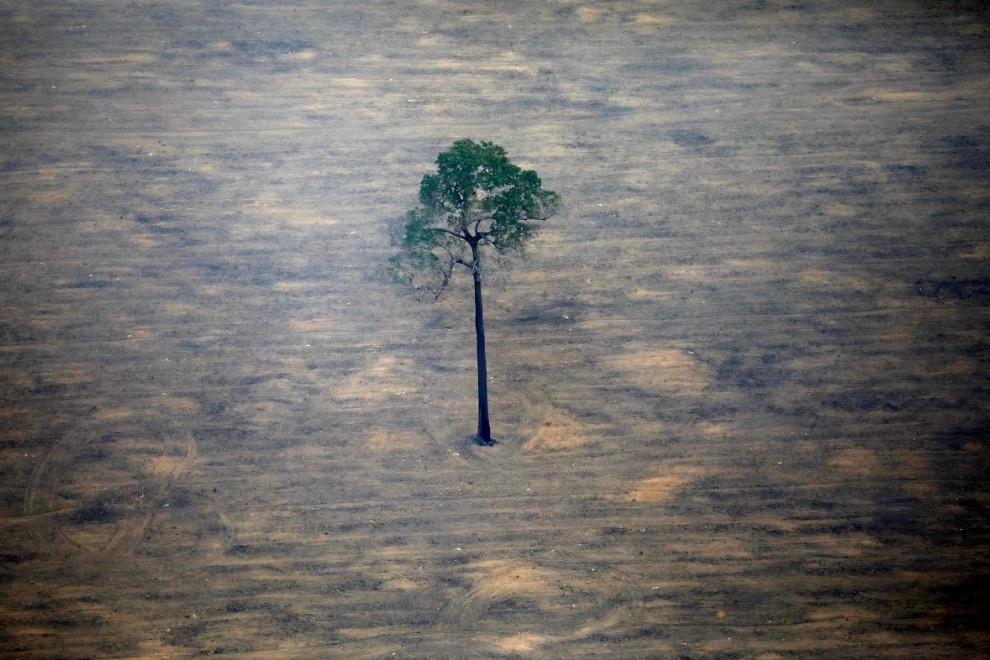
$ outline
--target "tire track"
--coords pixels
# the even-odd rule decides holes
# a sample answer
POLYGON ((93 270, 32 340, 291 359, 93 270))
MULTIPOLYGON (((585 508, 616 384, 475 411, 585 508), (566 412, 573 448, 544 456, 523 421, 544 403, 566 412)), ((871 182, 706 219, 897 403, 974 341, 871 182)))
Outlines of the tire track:
POLYGON ((544 564, 518 562, 500 566, 488 572, 471 588, 450 600, 440 611, 434 622, 436 630, 448 632, 456 631, 482 634, 517 633, 520 629, 548 641, 573 641, 616 626, 627 620, 635 620, 634 611, 641 606, 646 593, 632 578, 618 570, 606 567, 582 565, 571 562, 544 564))
POLYGON ((549 403, 530 396, 527 392, 513 391, 508 393, 493 395, 491 401, 493 435, 497 441, 496 445, 483 447, 474 442, 471 431, 476 423, 476 418, 470 414, 476 411, 474 402, 459 404, 455 412, 444 415, 430 415, 423 420, 423 429, 442 453, 455 457, 463 464, 478 468, 491 469, 511 469, 523 447, 537 434, 551 413, 549 403))
POLYGON ((220 511, 214 507, 201 508, 187 507, 185 508, 164 508, 159 510, 143 531, 143 538, 135 551, 143 555, 166 557, 173 559, 180 558, 184 561, 193 556, 204 554, 212 556, 219 556, 234 544, 235 528, 229 519, 220 511))
POLYGON ((33 470, 25 496, 24 515, 19 518, 32 526, 31 535, 42 550, 51 553, 81 553, 97 557, 117 556, 132 551, 141 541, 154 516, 167 505, 166 500, 170 487, 190 470, 197 457, 195 438, 170 419, 156 414, 148 415, 132 411, 118 412, 81 423, 61 437, 41 458, 33 470))

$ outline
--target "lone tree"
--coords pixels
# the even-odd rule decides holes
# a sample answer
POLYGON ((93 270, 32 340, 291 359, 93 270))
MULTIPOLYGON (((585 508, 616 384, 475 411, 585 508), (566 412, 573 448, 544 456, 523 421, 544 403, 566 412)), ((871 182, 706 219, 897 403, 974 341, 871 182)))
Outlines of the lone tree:
POLYGON ((510 162, 504 148, 490 142, 477 143, 469 139, 455 141, 450 150, 440 153, 436 160, 437 172, 422 177, 419 194, 420 206, 408 212, 401 252, 389 258, 388 271, 395 280, 429 292, 437 299, 444 293, 457 266, 464 267, 473 274, 478 376, 478 430, 474 440, 481 445, 488 446, 496 444, 491 434, 488 406, 488 384, 482 294, 483 271, 482 250, 490 247, 502 255, 520 248, 537 232, 537 222, 550 216, 559 202, 558 194, 542 188, 541 180, 534 170, 524 170, 510 162))

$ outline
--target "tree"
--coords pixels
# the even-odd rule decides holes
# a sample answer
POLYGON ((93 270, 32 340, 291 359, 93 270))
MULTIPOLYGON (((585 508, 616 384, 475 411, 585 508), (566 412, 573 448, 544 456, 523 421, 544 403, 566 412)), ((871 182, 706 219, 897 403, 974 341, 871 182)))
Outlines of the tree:
POLYGON ((535 171, 522 169, 510 162, 503 147, 489 142, 462 139, 455 142, 450 150, 440 153, 436 160, 437 172, 422 177, 419 194, 420 206, 407 213, 401 252, 389 258, 388 271, 394 280, 431 293, 437 300, 447 288, 458 265, 473 274, 478 378, 478 430, 474 440, 483 447, 496 444, 491 434, 488 406, 488 384, 482 292, 484 248, 492 248, 501 255, 520 249, 537 232, 539 222, 550 216, 560 202, 558 194, 542 188, 542 182, 535 171))

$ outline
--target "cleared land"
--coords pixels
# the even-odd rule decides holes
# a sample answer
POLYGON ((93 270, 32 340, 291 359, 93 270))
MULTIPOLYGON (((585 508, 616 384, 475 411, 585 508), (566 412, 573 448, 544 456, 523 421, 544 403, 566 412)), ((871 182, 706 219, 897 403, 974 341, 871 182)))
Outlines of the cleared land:
POLYGON ((990 269, 990 16, 979 2, 846 1, 842 2, 386 2, 0 2, 0 656, 23 658, 234 654, 259 657, 875 657, 883 655, 981 657, 990 645, 986 614, 990 568, 988 397, 990 269), (486 293, 495 448, 474 448, 473 332, 467 279, 438 305, 417 302, 379 277, 390 223, 413 204, 420 176, 460 136, 496 141, 565 200, 525 258, 504 271, 486 293))

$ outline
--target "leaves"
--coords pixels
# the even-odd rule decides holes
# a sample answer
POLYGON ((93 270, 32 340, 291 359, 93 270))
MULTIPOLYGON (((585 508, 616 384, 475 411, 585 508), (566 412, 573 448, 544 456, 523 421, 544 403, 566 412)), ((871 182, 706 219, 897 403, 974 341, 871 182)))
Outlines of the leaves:
POLYGON ((436 159, 437 171, 422 177, 419 194, 420 207, 407 213, 402 253, 390 258, 388 269, 393 278, 416 287, 431 290, 438 298, 448 284, 455 265, 461 265, 480 275, 480 247, 491 246, 502 254, 520 248, 537 232, 538 222, 550 216, 560 201, 558 194, 542 189, 542 182, 535 171, 522 169, 510 161, 504 148, 492 143, 462 139, 455 142, 450 150, 440 153, 436 159))

